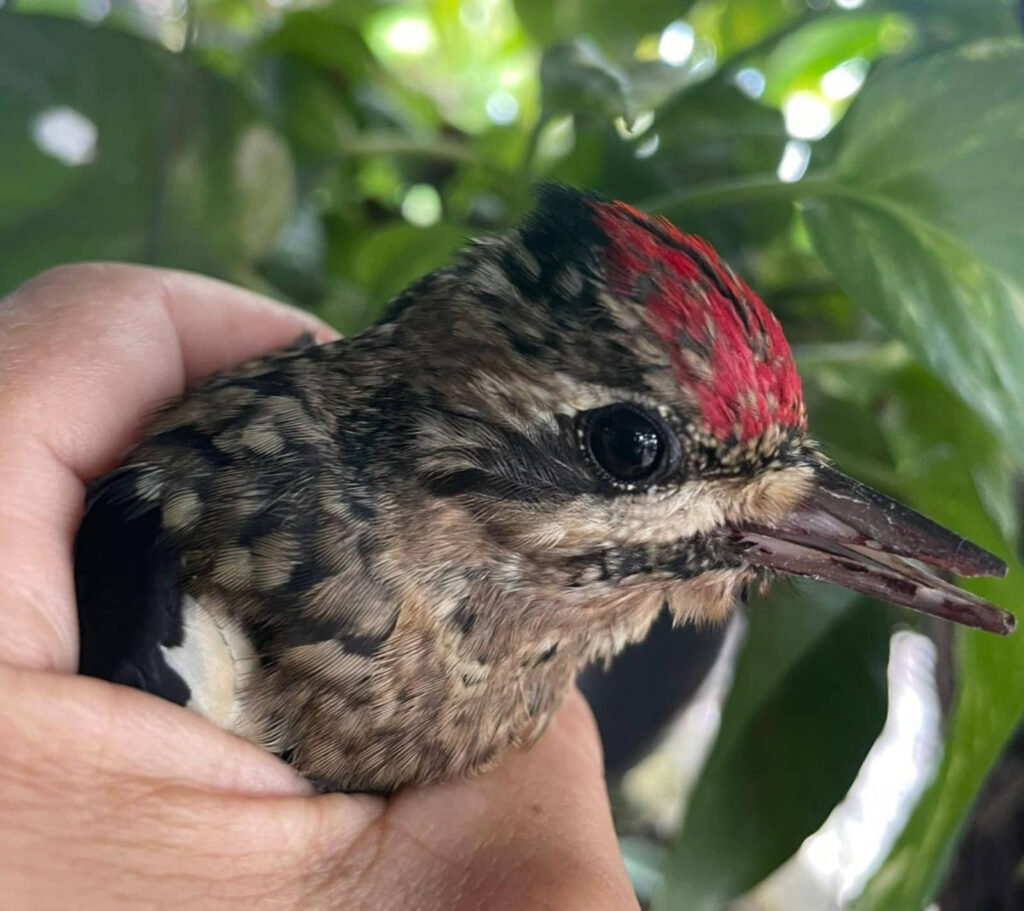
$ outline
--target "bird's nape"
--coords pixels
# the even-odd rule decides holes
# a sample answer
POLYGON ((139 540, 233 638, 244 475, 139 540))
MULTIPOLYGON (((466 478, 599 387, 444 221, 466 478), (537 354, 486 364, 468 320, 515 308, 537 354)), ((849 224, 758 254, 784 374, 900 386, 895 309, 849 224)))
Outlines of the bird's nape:
POLYGON ((750 523, 723 530, 747 562, 763 568, 830 581, 859 592, 974 628, 1005 635, 1015 630, 1014 615, 952 584, 926 567, 963 576, 1003 576, 1007 566, 994 555, 897 502, 821 463, 815 467, 814 482, 804 500, 781 521, 770 526, 750 523))

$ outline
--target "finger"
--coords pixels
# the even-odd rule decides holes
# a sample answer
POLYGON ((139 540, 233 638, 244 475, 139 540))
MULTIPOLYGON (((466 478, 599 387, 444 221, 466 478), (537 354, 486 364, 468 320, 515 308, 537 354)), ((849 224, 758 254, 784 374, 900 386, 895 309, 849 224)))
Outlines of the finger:
POLYGON ((359 842, 363 847, 341 860, 322 851, 319 893, 324 907, 343 897, 348 907, 375 907, 385 883, 393 907, 514 909, 536 907, 593 909, 635 909, 637 905, 617 846, 606 789, 596 726, 583 698, 575 692, 533 749, 508 753, 497 768, 471 780, 412 790, 398 794, 359 842))
POLYGON ((29 433, 40 438, 81 478, 88 479, 106 467, 154 409, 210 373, 293 341, 302 331, 313 331, 325 341, 333 332, 311 315, 225 283, 188 273, 116 264, 85 264, 54 269, 25 284, 0 305, 0 401, 5 425, 16 431, 14 440, 29 433))
POLYGON ((158 781, 162 787, 185 786, 206 790, 265 796, 310 795, 312 789, 295 771, 272 754, 209 724, 199 716, 152 695, 90 678, 30 671, 0 665, 0 681, 5 697, 0 704, 0 724, 7 733, 0 751, 3 766, 31 766, 38 777, 57 781, 64 778, 82 788, 119 777, 158 781))
POLYGON ((86 895, 110 906, 113 880, 124 907, 165 903, 184 908, 345 907, 357 911, 381 908, 453 909, 548 907, 594 911, 637 908, 617 850, 601 772, 600 751, 592 719, 576 695, 533 750, 509 755, 501 767, 469 782, 413 790, 390 801, 363 796, 333 795, 302 798, 305 788, 283 764, 263 752, 149 696, 97 681, 0 669, 0 685, 7 696, 0 706, 0 725, 9 733, 0 743, 0 842, 19 862, 28 895, 52 887, 55 898, 86 895), (203 888, 192 896, 183 890, 182 870, 203 888), (56 879, 43 875, 56 867, 69 873, 56 879))
POLYGON ((110 264, 93 264, 58 268, 28 283, 0 303, 0 554, 0 660, 31 667, 74 669, 77 646, 70 549, 83 498, 83 482, 111 467, 154 410, 206 374, 294 340, 304 330, 329 339, 331 330, 307 314, 213 280, 174 271, 110 264))
MULTIPOLYGON (((0 667, 0 801, 0 893, 3 907, 92 908, 263 909, 313 906, 303 903, 306 858, 318 817, 309 788, 290 768, 266 752, 209 725, 195 715, 143 693, 85 678, 0 667)), ((344 852, 384 808, 381 799, 348 798, 332 818, 332 851, 344 852)))

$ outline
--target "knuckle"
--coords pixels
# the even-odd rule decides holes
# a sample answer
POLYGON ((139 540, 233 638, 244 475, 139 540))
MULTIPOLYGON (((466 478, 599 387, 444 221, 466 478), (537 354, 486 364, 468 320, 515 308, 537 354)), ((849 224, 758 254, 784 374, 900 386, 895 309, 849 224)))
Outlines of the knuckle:
POLYGON ((50 292, 53 288, 69 285, 73 286, 87 280, 92 280, 98 270, 106 264, 83 262, 57 264, 49 268, 25 281, 11 293, 10 298, 34 297, 41 292, 50 292))
POLYGON ((138 286, 152 270, 139 266, 110 262, 90 261, 59 264, 49 268, 27 280, 7 296, 5 303, 15 307, 22 303, 31 305, 34 309, 41 306, 46 308, 63 307, 70 305, 87 306, 96 302, 97 292, 103 289, 122 289, 133 285, 138 286))

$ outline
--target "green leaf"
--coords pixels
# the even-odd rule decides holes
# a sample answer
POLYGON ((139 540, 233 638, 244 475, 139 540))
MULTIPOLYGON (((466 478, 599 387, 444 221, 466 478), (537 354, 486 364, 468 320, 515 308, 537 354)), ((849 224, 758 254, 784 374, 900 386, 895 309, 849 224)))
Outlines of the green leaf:
POLYGON ((790 92, 798 90, 818 90, 823 75, 836 66, 853 58, 873 60, 906 46, 911 36, 903 18, 889 14, 851 14, 818 19, 780 39, 762 66, 766 80, 765 92, 760 99, 766 104, 779 105, 790 92))
POLYGON ((877 13, 897 13, 912 19, 918 46, 931 48, 968 42, 979 38, 1012 34, 1019 30, 1013 0, 867 0, 850 11, 827 3, 792 3, 785 0, 700 0, 687 17, 699 34, 713 40, 718 50, 718 58, 727 64, 734 54, 771 49, 776 40, 786 41, 790 35, 807 27, 823 28, 822 36, 828 42, 830 23, 842 31, 846 23, 877 13))
MULTIPOLYGON (((900 345, 885 345, 855 359, 846 356, 841 346, 824 347, 799 361, 815 412, 824 412, 831 420, 814 422, 817 435, 846 468, 867 456, 885 464, 888 474, 882 486, 930 516, 1006 558, 1019 551, 1019 517, 1005 514, 1013 499, 1013 464, 990 430, 938 380, 900 354, 900 345), (882 440, 866 441, 858 435, 868 420, 882 440), (843 410, 854 434, 841 427, 843 410)), ((941 768, 891 853, 858 902, 863 911, 919 911, 928 904, 944 874, 966 813, 1000 748, 1020 720, 1024 696, 1024 640, 1018 635, 1005 639, 972 631, 959 631, 956 643, 958 692, 947 726, 949 731, 941 768)), ((1016 609, 1024 602, 1024 573, 1019 562, 1012 561, 1007 579, 972 580, 962 584, 995 602, 1016 609)))
POLYGON ((468 240, 465 230, 451 224, 441 223, 428 228, 416 227, 401 221, 373 230, 363 230, 359 239, 354 242, 346 234, 332 241, 331 252, 334 256, 335 272, 349 276, 363 288, 368 299, 376 302, 382 307, 386 301, 417 278, 449 262, 453 253, 468 240))
POLYGON ((579 154, 574 150, 557 172, 557 176, 571 182, 581 182, 621 198, 636 198, 638 194, 664 193, 674 187, 693 185, 734 175, 775 170, 788 138, 780 112, 765 107, 744 95, 728 82, 714 78, 693 85, 669 99, 656 110, 653 125, 642 135, 625 140, 614 129, 579 131, 581 144, 591 139, 600 148, 582 153, 596 158, 585 171, 574 158, 579 154), (636 151, 654 136, 658 138, 657 149, 648 157, 637 157, 636 151))
POLYGON ((577 39, 571 42, 555 45, 545 52, 540 65, 542 116, 548 118, 567 113, 588 115, 606 119, 620 116, 630 125, 634 116, 634 108, 629 81, 625 74, 608 60, 593 43, 585 39, 577 39))
POLYGON ((661 883, 661 868, 664 860, 665 848, 660 844, 638 836, 621 836, 619 840, 620 851, 628 874, 638 898, 643 902, 650 902, 661 883))
POLYGON ((291 158, 285 145, 231 84, 194 67, 187 59, 128 35, 51 18, 5 13, 0 28, 0 95, 3 99, 0 160, 16 164, 0 170, 0 288, 8 288, 55 263, 93 258, 152 261, 237 278, 246 278, 254 261, 272 242, 288 217, 293 203, 291 158), (79 164, 67 164, 44 150, 37 125, 56 112, 68 112, 81 129, 94 130, 95 144, 79 164))
MULTIPOLYGON (((941 766, 889 856, 856 903, 861 911, 919 911, 928 904, 939 886, 966 815, 991 765, 1021 720, 1024 703, 1024 638, 1019 633, 1006 639, 963 629, 957 637, 958 688, 941 766)), ((894 452, 900 489, 915 507, 1010 561, 1010 571, 1006 580, 980 579, 964 583, 967 588, 1019 612, 1024 602, 1024 566, 1012 558, 1017 549, 986 512, 980 492, 995 493, 1005 503, 1012 494, 1010 462, 990 432, 935 380, 917 368, 909 368, 890 381, 882 426, 894 452)))
MULTIPOLYGON (((682 92, 658 111, 653 129, 661 139, 658 151, 650 160, 649 169, 661 179, 663 188, 695 184, 734 175, 772 171, 777 167, 788 139, 781 114, 745 96, 731 83, 720 78, 713 78, 682 92)), ((733 207, 687 219, 686 229, 702 234, 730 255, 784 234, 793 222, 792 207, 783 202, 766 205, 733 207)))
POLYGON ((612 0, 515 0, 515 10, 525 29, 542 45, 548 45, 584 34, 591 35, 603 44, 627 47, 632 50, 631 45, 646 34, 659 32, 672 21, 683 17, 695 0, 635 0, 629 3, 612 0))
POLYGON ((681 170, 673 170, 673 163, 683 155, 692 168, 686 176, 690 182, 720 178, 726 175, 770 171, 777 165, 788 138, 782 117, 778 111, 764 106, 746 96, 725 80, 713 78, 686 89, 665 103, 657 113, 653 129, 658 133, 665 155, 652 158, 668 186, 683 176, 681 170))
POLYGON ((720 734, 693 793, 683 827, 664 865, 664 884, 654 903, 654 910, 717 911, 766 877, 797 850, 804 839, 819 827, 850 786, 863 759, 882 726, 885 713, 885 669, 890 629, 889 614, 871 602, 834 588, 799 583, 778 588, 768 603, 752 607, 747 642, 737 664, 735 681, 724 706, 720 734))
MULTIPOLYGON (((843 124, 837 158, 804 212, 815 243, 834 274, 856 300, 909 345, 997 433, 1005 448, 1001 453, 989 431, 932 379, 910 371, 894 397, 891 383, 885 431, 897 461, 897 481, 903 494, 918 508, 1006 558, 1014 550, 984 509, 979 489, 1001 506, 997 514, 1005 527, 1010 459, 1021 463, 1024 427, 1017 414, 1024 390, 1024 264, 1019 253, 1019 219, 1024 207, 1024 126, 1024 49, 1017 41, 989 40, 880 70, 868 83, 843 124)), ((890 855, 860 899, 859 907, 872 911, 920 911, 937 889, 967 812, 991 764, 1020 719, 1024 693, 1024 641, 962 631, 958 640, 960 687, 941 769, 890 855)), ((977 580, 966 585, 983 596, 1013 608, 1024 602, 1020 565, 1014 565, 1009 581, 977 580)))
POLYGON ((1020 29, 1014 8, 1015 0, 908 0, 868 0, 864 9, 877 8, 890 9, 908 14, 915 19, 924 42, 931 45, 945 45, 962 43, 979 38, 1012 34, 1020 29))
POLYGON ((279 28, 263 40, 259 53, 279 53, 301 58, 323 69, 351 79, 366 78, 374 68, 373 58, 358 28, 358 19, 347 0, 343 3, 333 3, 323 7, 298 10, 285 15, 279 28))
MULTIPOLYGON (((587 186, 617 198, 633 200, 660 195, 680 187, 700 188, 703 183, 754 172, 774 171, 788 139, 780 112, 764 107, 741 93, 725 79, 713 78, 691 86, 659 107, 651 127, 641 137, 625 142, 615 129, 579 129, 576 147, 551 176, 572 184, 587 186), (648 157, 637 157, 638 150, 657 136, 657 150, 648 157)), ((739 267, 744 264, 741 255, 772 239, 783 238, 794 219, 792 205, 788 200, 775 200, 772 204, 753 206, 740 205, 715 211, 688 212, 678 223, 683 229, 704 235, 739 267)))
POLYGON ((726 61, 734 55, 771 40, 774 35, 785 32, 794 23, 815 14, 803 9, 803 4, 794 4, 781 0, 701 0, 694 8, 688 18, 697 33, 713 42, 721 59, 726 61))
POLYGON ((834 276, 859 305, 879 319, 988 421, 1012 451, 1024 455, 1024 424, 1017 415, 1024 392, 1024 258, 1020 254, 1020 214, 1024 208, 1024 49, 1018 41, 984 41, 916 60, 885 66, 868 82, 843 122, 837 156, 830 167, 797 190, 805 199, 804 213, 813 241, 834 276))

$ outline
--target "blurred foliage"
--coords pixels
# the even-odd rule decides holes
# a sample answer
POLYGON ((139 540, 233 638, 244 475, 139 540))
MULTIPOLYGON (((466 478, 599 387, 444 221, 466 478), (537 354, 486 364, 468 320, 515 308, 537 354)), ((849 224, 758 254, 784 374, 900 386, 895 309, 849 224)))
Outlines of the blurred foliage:
POLYGON ((667 861, 665 884, 654 909, 686 908, 690 911, 714 911, 753 887, 789 858, 844 796, 871 742, 878 736, 885 718, 886 698, 885 668, 892 620, 886 612, 843 590, 811 591, 782 584, 770 603, 751 613, 746 648, 722 713, 722 727, 686 812, 686 823, 667 861))
MULTIPOLYGON (((56 262, 102 257, 194 268, 294 300, 350 333, 373 320, 388 296, 422 273, 442 264, 468 236, 509 225, 530 205, 530 183, 547 178, 587 186, 664 213, 715 243, 779 314, 798 353, 814 430, 839 465, 969 535, 1012 561, 1009 580, 972 582, 969 587, 1010 607, 1024 603, 1013 480, 1024 464, 1024 358, 1024 284, 1020 216, 1024 209, 1024 47, 1018 39, 1020 11, 1010 0, 447 0, 272 0, 5 0, 0 18, 0 292, 56 262)), ((844 794, 882 722, 887 636, 894 623, 918 620, 815 585, 783 588, 755 607, 720 731, 677 840, 666 852, 624 841, 640 890, 660 908, 721 908, 790 857, 844 794)), ((957 678, 942 766, 893 851, 859 899, 860 908, 921 910, 936 891, 970 804, 1024 705, 1024 635, 1006 641, 960 630, 956 638, 957 678)))

